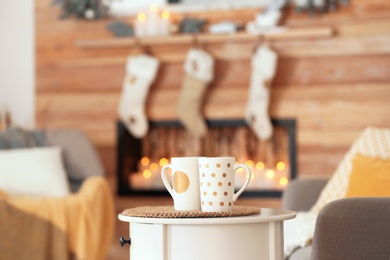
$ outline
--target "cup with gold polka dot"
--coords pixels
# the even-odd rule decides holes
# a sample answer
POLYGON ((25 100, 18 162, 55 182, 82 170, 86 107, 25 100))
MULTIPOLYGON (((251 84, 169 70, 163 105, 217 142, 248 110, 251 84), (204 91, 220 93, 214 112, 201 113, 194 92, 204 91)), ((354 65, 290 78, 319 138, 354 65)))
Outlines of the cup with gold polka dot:
POLYGON ((166 188, 172 197, 174 201, 174 206, 175 210, 201 210, 200 201, 199 176, 198 159, 200 157, 171 157, 171 163, 164 166, 161 171, 162 180, 166 188), (170 184, 167 173, 168 169, 171 169, 172 175, 172 181, 170 184))
POLYGON ((207 212, 229 212, 233 211, 233 205, 234 203, 245 189, 249 183, 251 176, 251 171, 245 164, 236 164, 234 157, 203 157, 199 159, 200 188, 201 198, 201 210, 207 212), (239 168, 243 168, 246 172, 246 180, 243 186, 235 193, 235 173, 239 168))

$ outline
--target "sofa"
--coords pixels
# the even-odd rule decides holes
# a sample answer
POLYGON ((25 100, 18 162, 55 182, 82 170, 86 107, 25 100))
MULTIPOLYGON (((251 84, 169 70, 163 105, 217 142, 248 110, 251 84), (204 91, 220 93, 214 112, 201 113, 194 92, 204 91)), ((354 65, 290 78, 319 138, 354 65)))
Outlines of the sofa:
MULTIPOLYGON (((339 199, 329 203, 321 209, 318 215, 311 245, 300 248, 291 254, 288 260, 302 260, 309 259, 318 260, 365 259, 386 260, 390 259, 390 197, 360 197, 358 198, 347 198, 339 199)), ((328 180, 324 179, 307 178, 309 179, 298 179, 291 182, 284 191, 282 197, 282 207, 299 212, 309 211, 315 203, 328 180)))
POLYGON ((295 219, 285 224, 285 254, 290 260, 305 259, 325 260, 338 259, 390 259, 390 128, 367 127, 361 133, 345 155, 332 175, 328 180, 323 179, 303 178, 292 181, 282 193, 282 207, 297 211, 297 215, 295 219))
POLYGON ((113 238, 115 218, 113 196, 108 182, 104 176, 104 171, 100 160, 93 146, 86 136, 80 130, 25 130, 18 128, 8 128, 0 133, 0 259, 25 259, 34 260, 57 259, 61 260, 76 259, 105 259, 113 238))

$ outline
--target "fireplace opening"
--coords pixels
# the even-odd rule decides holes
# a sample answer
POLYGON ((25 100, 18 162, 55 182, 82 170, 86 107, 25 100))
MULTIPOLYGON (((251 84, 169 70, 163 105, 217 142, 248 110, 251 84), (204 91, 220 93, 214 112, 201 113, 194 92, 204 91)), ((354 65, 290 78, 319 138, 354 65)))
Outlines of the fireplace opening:
MULTIPOLYGON (((245 197, 280 197, 285 186, 296 177, 296 121, 292 119, 272 119, 274 133, 272 138, 268 141, 261 141, 257 139, 244 120, 207 120, 208 130, 207 134, 204 138, 194 139, 183 127, 179 121, 151 121, 149 131, 146 137, 139 139, 132 136, 121 121, 117 121, 117 165, 118 195, 168 195, 161 179, 161 168, 169 162, 171 157, 195 156, 235 156, 237 163, 245 163, 252 170, 252 178, 246 190, 241 196, 245 197)), ((236 174, 236 188, 240 188, 245 180, 245 172, 238 170, 236 174)))

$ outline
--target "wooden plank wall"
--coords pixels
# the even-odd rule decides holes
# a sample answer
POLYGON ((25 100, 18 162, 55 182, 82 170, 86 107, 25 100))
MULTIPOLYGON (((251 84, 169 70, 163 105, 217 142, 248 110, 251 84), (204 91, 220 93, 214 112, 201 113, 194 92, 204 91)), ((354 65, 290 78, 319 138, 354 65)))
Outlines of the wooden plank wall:
MULTIPOLYGON (((325 39, 307 39, 269 42, 279 55, 277 74, 272 85, 270 115, 276 118, 296 118, 298 122, 297 136, 298 146, 298 175, 303 176, 330 176, 351 144, 366 126, 390 127, 390 3, 386 0, 353 0, 349 6, 340 8, 337 12, 311 17, 305 14, 286 13, 285 24, 292 27, 309 26, 331 26, 335 32, 334 37, 325 39)), ((117 119, 117 108, 124 72, 124 65, 131 48, 112 48, 83 49, 75 46, 76 40, 113 39, 112 35, 105 27, 115 19, 89 21, 72 19, 58 20, 59 9, 50 5, 50 0, 36 0, 36 106, 38 126, 44 128, 78 128, 84 131, 98 148, 109 176, 115 176, 115 123, 117 119)), ((205 44, 201 47, 216 57, 216 79, 208 88, 204 111, 207 118, 242 118, 247 97, 251 57, 255 42, 228 42, 205 44)), ((152 119, 176 119, 175 107, 183 77, 182 64, 190 45, 161 45, 145 48, 146 51, 159 58, 162 63, 156 82, 151 88, 147 103, 147 114, 152 119)), ((214 13, 197 15, 214 21, 231 17, 244 21, 251 20, 258 10, 248 10, 238 13, 214 13)))

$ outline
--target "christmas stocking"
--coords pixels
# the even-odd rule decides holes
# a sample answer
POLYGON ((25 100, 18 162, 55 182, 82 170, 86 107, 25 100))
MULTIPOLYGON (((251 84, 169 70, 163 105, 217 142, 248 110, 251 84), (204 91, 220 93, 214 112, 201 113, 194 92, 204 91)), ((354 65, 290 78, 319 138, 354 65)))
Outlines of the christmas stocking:
POLYGON ((213 77, 214 59, 207 53, 199 49, 192 48, 187 55, 184 65, 185 76, 181 90, 177 107, 177 113, 181 122, 188 131, 196 137, 200 137, 206 134, 207 130, 207 127, 200 111, 203 94, 206 89, 208 84, 212 81, 213 77))
POLYGON ((150 86, 154 80, 159 66, 159 60, 145 54, 139 54, 141 55, 130 56, 127 61, 126 68, 126 74, 124 79, 121 97, 118 110, 121 121, 122 120, 126 127, 133 136, 137 138, 141 138, 145 136, 148 130, 148 121, 146 117, 144 105, 148 92, 150 86))
POLYGON ((277 54, 266 45, 258 47, 252 60, 252 69, 250 83, 248 100, 245 113, 245 120, 259 139, 264 140, 268 140, 272 135, 273 131, 271 122, 268 111, 270 99, 270 84, 275 74, 277 62, 277 54))

